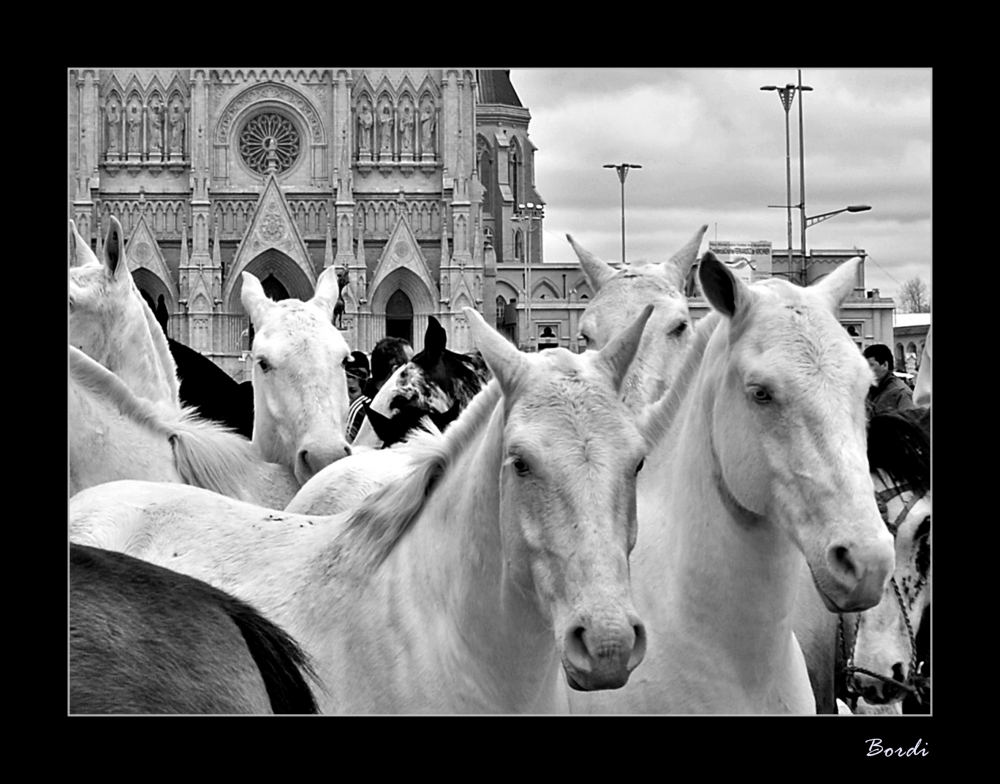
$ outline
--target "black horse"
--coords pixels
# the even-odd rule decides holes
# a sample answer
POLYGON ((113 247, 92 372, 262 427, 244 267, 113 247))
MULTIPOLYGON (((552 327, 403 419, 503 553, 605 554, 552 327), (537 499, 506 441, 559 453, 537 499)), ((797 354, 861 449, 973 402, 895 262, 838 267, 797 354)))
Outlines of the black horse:
POLYGON ((307 679, 316 677, 305 653, 291 637, 249 605, 201 581, 124 554, 70 544, 70 712, 90 714, 318 713, 317 705, 307 679))
POLYGON ((479 353, 461 354, 446 349, 447 333, 432 315, 425 333, 424 349, 415 355, 400 371, 386 410, 378 410, 381 402, 377 398, 368 409, 368 419, 385 448, 406 439, 411 431, 419 427, 424 417, 428 417, 442 431, 453 421, 491 378, 490 371, 479 353))
MULTIPOLYGON (((208 358, 179 342, 168 337, 167 342, 176 367, 179 384, 179 395, 182 405, 195 408, 202 417, 221 423, 247 438, 252 438, 254 414, 254 401, 251 381, 238 383, 208 358)), ((167 309, 162 294, 155 308, 144 291, 143 297, 153 310, 157 320, 166 336, 168 319, 167 309)))

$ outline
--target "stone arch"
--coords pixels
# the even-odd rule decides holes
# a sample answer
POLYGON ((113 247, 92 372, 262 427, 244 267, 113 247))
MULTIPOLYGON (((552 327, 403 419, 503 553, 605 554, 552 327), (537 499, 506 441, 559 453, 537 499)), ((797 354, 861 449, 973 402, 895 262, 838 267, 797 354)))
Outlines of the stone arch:
POLYGON ((286 113, 291 114, 299 125, 302 139, 316 145, 326 144, 326 134, 320 113, 306 96, 288 85, 270 84, 265 82, 248 87, 233 98, 220 113, 220 119, 216 129, 216 144, 227 145, 235 144, 236 129, 240 128, 249 115, 259 113, 268 107, 284 109, 286 113))
POLYGON ((543 279, 533 286, 532 295, 532 300, 547 298, 552 299, 560 299, 560 295, 553 285, 548 281, 543 279))
POLYGON ((894 361, 896 369, 901 369, 905 367, 905 356, 903 344, 900 342, 895 343, 894 361))
MULTIPOLYGON (((270 274, 277 279, 292 298, 308 301, 315 293, 314 286, 297 263, 290 256, 275 248, 270 248, 263 251, 244 265, 240 271, 248 271, 262 281, 270 274)), ((228 312, 244 314, 244 310, 241 299, 242 274, 237 279, 232 281, 231 288, 226 305, 228 312)))
POLYGON ((371 294, 370 301, 371 311, 375 318, 372 338, 374 342, 385 336, 385 316, 389 300, 396 291, 403 291, 411 304, 413 312, 412 331, 413 338, 411 342, 416 351, 422 350, 422 342, 428 323, 428 317, 437 313, 435 299, 436 295, 430 291, 418 275, 405 267, 398 267, 383 278, 371 294))
POLYGON ((132 270, 132 277, 136 286, 147 301, 153 303, 151 306, 154 310, 160 296, 163 297, 169 313, 173 313, 176 307, 176 301, 171 286, 162 280, 152 271, 143 267, 132 270))

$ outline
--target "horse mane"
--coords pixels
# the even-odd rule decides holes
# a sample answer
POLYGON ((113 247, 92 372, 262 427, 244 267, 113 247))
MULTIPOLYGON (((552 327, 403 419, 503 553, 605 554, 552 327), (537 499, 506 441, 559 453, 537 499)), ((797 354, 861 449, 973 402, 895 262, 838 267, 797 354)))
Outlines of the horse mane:
POLYGON ((201 418, 194 409, 188 408, 167 412, 165 408, 137 395, 116 375, 75 347, 69 346, 71 379, 113 405, 122 415, 170 441, 172 445, 177 469, 184 483, 243 500, 252 501, 243 488, 253 487, 256 479, 255 466, 261 461, 250 441, 223 425, 201 418))
POLYGON ((683 363, 667 393, 648 408, 644 417, 643 426, 640 431, 647 434, 647 443, 654 445, 660 443, 669 431, 699 369, 708 343, 721 317, 718 312, 713 311, 696 324, 691 344, 685 354, 683 363))
POLYGON ((253 488, 257 479, 256 468, 262 459, 255 450, 251 442, 225 425, 200 417, 194 409, 183 408, 171 431, 177 469, 184 483, 252 503, 254 499, 245 488, 253 488))
POLYGON ((417 518, 431 495, 439 479, 474 440, 490 417, 501 397, 499 383, 493 379, 476 397, 445 433, 419 432, 411 436, 407 448, 411 455, 412 469, 408 476, 399 481, 385 485, 375 492, 350 514, 342 535, 355 553, 361 570, 373 571, 386 559, 402 536, 417 518))
POLYGON ((920 495, 930 492, 930 409, 914 409, 903 411, 885 411, 871 415, 868 423, 867 450, 870 470, 884 472, 896 487, 907 485, 920 495))
POLYGON ((161 409, 149 400, 138 396, 115 374, 83 352, 73 346, 69 346, 70 358, 70 379, 112 404, 123 415, 137 423, 167 437, 173 434, 173 429, 163 421, 161 409))

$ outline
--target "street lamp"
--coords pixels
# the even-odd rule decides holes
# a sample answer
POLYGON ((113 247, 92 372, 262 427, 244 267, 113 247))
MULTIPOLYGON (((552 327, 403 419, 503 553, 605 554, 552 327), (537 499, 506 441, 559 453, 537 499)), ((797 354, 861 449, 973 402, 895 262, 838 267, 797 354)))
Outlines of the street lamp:
MULTIPOLYGON (((761 86, 761 91, 777 91, 785 113, 786 119, 786 195, 787 226, 788 248, 788 266, 790 272, 793 265, 792 247, 791 186, 790 142, 789 113, 797 86, 788 83, 783 89, 773 85, 761 86)), ((779 207, 783 205, 768 205, 770 208, 779 207)))
POLYGON ((525 301, 526 331, 528 338, 528 346, 530 347, 532 338, 531 331, 531 271, 530 240, 533 222, 543 220, 543 205, 537 205, 530 202, 518 205, 518 212, 513 215, 511 220, 518 223, 527 222, 527 228, 525 240, 525 301))
POLYGON ((872 209, 870 205, 851 205, 842 209, 808 217, 803 214, 803 227, 802 232, 803 240, 802 244, 803 250, 803 265, 801 283, 803 286, 807 285, 806 275, 808 266, 805 261, 805 230, 811 226, 845 212, 854 213, 868 211, 872 209))
POLYGON ((628 171, 631 168, 637 169, 643 166, 635 164, 622 163, 618 165, 610 164, 602 166, 603 168, 614 169, 617 171, 621 184, 621 203, 622 225, 622 265, 625 264, 625 194, 624 186, 628 171))

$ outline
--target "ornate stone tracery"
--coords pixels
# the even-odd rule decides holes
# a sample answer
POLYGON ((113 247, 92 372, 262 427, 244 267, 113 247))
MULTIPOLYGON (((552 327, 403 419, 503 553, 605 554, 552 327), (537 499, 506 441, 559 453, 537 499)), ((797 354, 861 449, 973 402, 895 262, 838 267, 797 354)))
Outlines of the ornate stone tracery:
POLYGON ((259 174, 266 174, 272 170, 280 174, 290 169, 298 160, 301 148, 299 133, 294 124, 283 116, 275 112, 256 115, 246 123, 239 135, 239 150, 243 160, 249 168, 259 174))

